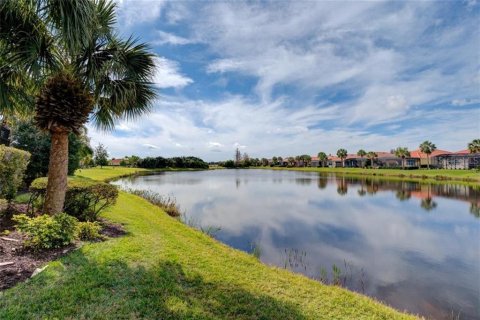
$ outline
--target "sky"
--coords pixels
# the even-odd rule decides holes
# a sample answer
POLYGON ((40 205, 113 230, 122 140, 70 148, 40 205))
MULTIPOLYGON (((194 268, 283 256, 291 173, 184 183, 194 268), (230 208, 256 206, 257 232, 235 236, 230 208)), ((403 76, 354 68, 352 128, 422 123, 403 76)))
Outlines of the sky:
POLYGON ((465 149, 468 142, 480 136, 480 1, 349 1, 202 1, 116 0, 117 5, 117 30, 124 38, 133 35, 148 43, 156 56, 157 68, 154 81, 159 93, 150 113, 132 121, 120 121, 113 132, 102 132, 89 125, 92 146, 104 144, 113 158, 135 154, 141 156, 198 156, 209 162, 232 159, 237 148, 253 157, 291 156, 302 154, 316 155, 320 151, 333 154, 342 147, 355 154, 360 148, 384 152, 403 145, 414 151, 423 140, 430 140, 440 149, 454 151, 465 149))

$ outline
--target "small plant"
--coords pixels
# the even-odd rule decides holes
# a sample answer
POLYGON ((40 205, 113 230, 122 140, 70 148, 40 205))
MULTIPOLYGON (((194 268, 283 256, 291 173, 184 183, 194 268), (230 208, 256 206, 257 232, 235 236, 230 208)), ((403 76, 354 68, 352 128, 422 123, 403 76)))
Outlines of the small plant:
POLYGON ((44 249, 58 248, 70 244, 74 240, 76 225, 78 221, 76 218, 64 213, 60 213, 53 216, 45 215, 31 218, 24 214, 17 215, 12 218, 17 224, 17 230, 21 233, 25 235, 27 239, 24 243, 25 247, 36 251, 44 249))
POLYGON ((251 243, 252 253, 251 253, 255 258, 260 259, 262 252, 261 247, 255 242, 253 242, 251 243))
POLYGON ((95 240, 101 238, 100 232, 101 228, 100 224, 96 222, 90 222, 86 221, 88 222, 79 222, 76 227, 76 238, 83 241, 90 241, 95 240))

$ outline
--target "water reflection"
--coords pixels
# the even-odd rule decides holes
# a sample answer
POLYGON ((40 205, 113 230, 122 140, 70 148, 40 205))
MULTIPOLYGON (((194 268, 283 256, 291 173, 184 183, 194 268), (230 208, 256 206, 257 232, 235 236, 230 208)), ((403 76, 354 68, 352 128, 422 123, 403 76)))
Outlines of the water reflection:
POLYGON ((480 190, 469 186, 450 184, 423 184, 415 182, 385 180, 373 177, 356 178, 315 173, 259 170, 222 170, 218 171, 166 173, 158 176, 138 177, 117 182, 132 188, 152 189, 164 195, 173 194, 183 208, 203 226, 217 226, 221 228, 215 238, 234 247, 257 255, 262 261, 299 272, 316 279, 323 279, 326 269, 329 281, 333 281, 333 266, 338 267, 345 283, 349 288, 375 297, 399 309, 439 319, 460 311, 462 320, 479 318, 480 274, 480 221, 479 216, 480 190))

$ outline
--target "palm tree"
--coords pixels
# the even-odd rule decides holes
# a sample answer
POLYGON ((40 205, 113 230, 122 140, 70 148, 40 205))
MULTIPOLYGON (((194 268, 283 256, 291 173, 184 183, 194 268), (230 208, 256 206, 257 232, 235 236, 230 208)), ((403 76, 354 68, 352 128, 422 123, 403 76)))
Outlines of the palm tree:
POLYGON ((328 157, 326 153, 324 152, 319 152, 318 154, 318 158, 321 163, 322 163, 322 167, 325 167, 325 162, 327 161, 328 157))
POLYGON ((474 139, 473 141, 468 144, 468 148, 469 152, 473 154, 474 153, 480 153, 480 139, 474 139))
POLYGON ((288 162, 289 166, 294 166, 295 164, 295 158, 293 157, 288 157, 288 162))
POLYGON ((364 163, 363 159, 367 154, 365 150, 361 149, 357 152, 357 156, 360 156, 362 160, 362 167, 364 167, 364 163))
POLYGON ((368 160, 369 159, 370 160, 370 164, 373 169, 374 162, 374 159, 379 156, 373 151, 369 151, 366 156, 368 160))
POLYGON ((345 165, 344 161, 346 158, 348 154, 346 149, 345 149, 342 148, 337 151, 337 155, 342 161, 342 167, 345 167, 345 165))
POLYGON ((402 169, 405 169, 405 159, 406 157, 410 157, 410 152, 409 152, 407 147, 397 147, 394 151, 393 153, 398 157, 402 159, 402 169))
POLYGON ((35 123, 42 129, 50 133, 52 139, 49 164, 47 189, 43 211, 52 214, 60 213, 63 209, 67 184, 68 148, 68 134, 72 132, 77 133, 90 118, 98 128, 107 130, 113 128, 117 120, 123 118, 131 119, 149 111, 151 103, 156 97, 155 89, 151 81, 155 68, 155 58, 146 45, 131 38, 124 40, 118 38, 114 32, 113 27, 116 22, 114 2, 103 0, 82 0, 70 1, 48 0, 3 0, 0 5, 0 70, 0 110, 21 106, 30 106, 31 95, 35 93, 35 123), (12 86, 19 79, 27 84, 25 88, 20 85, 12 86))
POLYGON ((301 155, 300 157, 303 162, 304 166, 305 167, 309 166, 309 165, 311 161, 311 156, 309 155, 303 154, 305 155, 301 155))
POLYGON ((429 158, 431 153, 433 153, 436 149, 436 145, 429 141, 423 141, 425 142, 421 143, 419 147, 421 152, 426 154, 427 156, 427 168, 430 169, 430 162, 429 158))

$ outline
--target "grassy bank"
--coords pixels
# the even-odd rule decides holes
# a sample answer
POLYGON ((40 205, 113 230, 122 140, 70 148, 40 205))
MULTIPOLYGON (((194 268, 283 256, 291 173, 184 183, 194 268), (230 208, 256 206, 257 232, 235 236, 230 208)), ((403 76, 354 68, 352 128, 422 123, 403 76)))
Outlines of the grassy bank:
POLYGON ((402 178, 412 180, 417 180, 442 181, 444 180, 480 183, 480 172, 472 170, 460 170, 438 169, 430 169, 432 170, 424 169, 411 170, 391 169, 374 169, 352 168, 321 168, 311 167, 299 168, 277 167, 261 167, 262 169, 283 170, 303 171, 325 173, 341 173, 350 175, 363 176, 367 175, 368 176, 389 177, 402 178))
MULTIPOLYGON (((128 232, 127 236, 100 243, 88 244, 58 261, 52 262, 46 270, 32 280, 4 292, 0 299, 0 319, 55 318, 146 319, 414 319, 365 297, 335 286, 328 286, 282 269, 267 266, 257 261, 254 257, 226 246, 168 216, 162 211, 139 197, 121 192, 117 204, 104 213, 104 217, 123 224, 128 232)), ((81 170, 80 175, 98 180, 109 179, 125 174, 126 168, 81 170)))

